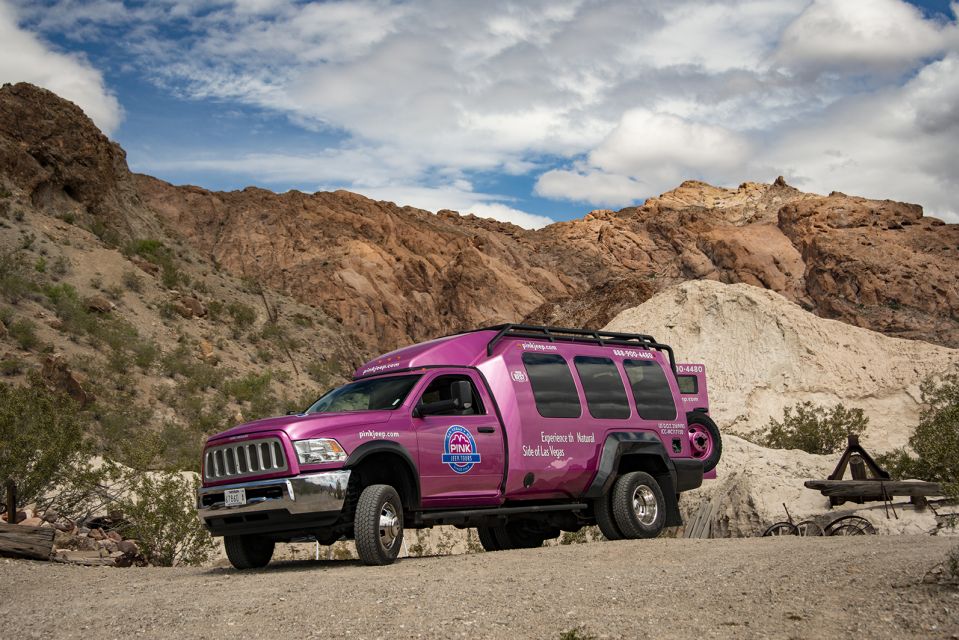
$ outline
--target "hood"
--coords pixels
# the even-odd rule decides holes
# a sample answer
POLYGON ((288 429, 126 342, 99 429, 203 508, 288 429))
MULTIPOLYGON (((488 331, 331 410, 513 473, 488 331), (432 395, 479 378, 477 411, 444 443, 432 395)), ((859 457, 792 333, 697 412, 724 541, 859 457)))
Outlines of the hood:
POLYGON ((393 411, 357 411, 355 412, 325 413, 284 416, 261 419, 240 425, 212 436, 209 441, 213 441, 221 438, 252 434, 269 431, 284 431, 293 441, 315 436, 321 436, 326 432, 352 427, 382 423, 388 421, 393 411))

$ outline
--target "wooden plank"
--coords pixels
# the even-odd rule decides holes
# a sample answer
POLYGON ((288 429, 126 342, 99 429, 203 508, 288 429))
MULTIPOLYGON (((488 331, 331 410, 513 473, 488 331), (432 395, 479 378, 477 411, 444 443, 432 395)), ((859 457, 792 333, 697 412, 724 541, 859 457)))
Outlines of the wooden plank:
POLYGON ((51 527, 36 527, 4 524, 0 523, 0 555, 9 555, 34 559, 49 560, 51 555, 54 541, 55 529, 51 527))
POLYGON ((825 496, 836 497, 874 499, 878 500, 886 496, 940 496, 944 495, 941 484, 932 482, 913 481, 857 480, 811 480, 804 483, 805 487, 818 490, 825 496))

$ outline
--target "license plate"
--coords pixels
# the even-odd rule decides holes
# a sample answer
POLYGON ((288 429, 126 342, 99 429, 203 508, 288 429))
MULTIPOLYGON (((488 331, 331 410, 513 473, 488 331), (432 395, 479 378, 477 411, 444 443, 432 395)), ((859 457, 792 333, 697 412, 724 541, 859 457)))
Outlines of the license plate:
POLYGON ((235 489, 229 489, 224 491, 224 503, 226 507, 237 506, 242 506, 246 504, 246 499, 245 488, 239 488, 235 489))

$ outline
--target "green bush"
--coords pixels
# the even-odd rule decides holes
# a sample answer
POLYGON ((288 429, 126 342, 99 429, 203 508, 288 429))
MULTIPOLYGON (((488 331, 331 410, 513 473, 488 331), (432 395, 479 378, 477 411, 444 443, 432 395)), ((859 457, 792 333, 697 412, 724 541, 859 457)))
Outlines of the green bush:
POLYGON ((198 565, 209 559, 214 549, 213 540, 198 518, 195 507, 195 493, 199 485, 199 479, 186 477, 177 472, 140 474, 131 482, 131 494, 118 500, 116 505, 129 523, 123 531, 127 536, 137 540, 151 563, 162 566, 198 565))
POLYGON ((846 409, 841 403, 831 408, 807 402, 803 402, 785 409, 782 422, 771 419, 765 428, 754 431, 747 435, 748 439, 762 446, 779 449, 798 449, 815 454, 828 454, 843 450, 847 443, 847 435, 861 435, 868 427, 868 419, 859 408, 846 409))
POLYGON ((239 403, 246 403, 250 404, 249 417, 254 418, 268 417, 277 413, 280 402, 272 390, 273 373, 269 370, 261 374, 251 373, 245 376, 228 380, 224 385, 224 392, 239 403))
POLYGON ((92 490, 103 477, 89 463, 94 448, 88 437, 89 419, 68 396, 46 389, 39 380, 34 379, 30 386, 23 387, 0 383, 0 479, 13 478, 17 488, 19 505, 36 503, 41 510, 52 506, 65 515, 69 514, 77 504, 65 504, 62 499, 67 494, 85 494, 92 490))
POLYGON ((37 289, 31 273, 26 264, 26 257, 20 249, 0 252, 0 292, 7 301, 16 304, 37 289))
POLYGON ((9 334, 16 342, 20 348, 28 351, 32 350, 40 344, 40 341, 36 334, 36 326, 31 319, 21 318, 11 323, 8 328, 9 334))
POLYGON ((147 259, 161 267, 161 282, 167 289, 174 289, 187 282, 187 278, 176 265, 174 253, 159 240, 151 239, 138 239, 129 244, 126 249, 127 254, 137 255, 147 259))
POLYGON ((231 302, 226 306, 226 310, 233 320, 234 337, 238 337, 246 330, 252 327, 256 319, 256 314, 254 309, 248 305, 238 302, 231 302))
POLYGON ((932 377, 925 379, 920 387, 923 406, 918 426, 909 440, 909 450, 901 448, 879 457, 879 461, 894 477, 913 478, 942 483, 948 494, 959 498, 959 366, 957 369, 938 380, 932 377))

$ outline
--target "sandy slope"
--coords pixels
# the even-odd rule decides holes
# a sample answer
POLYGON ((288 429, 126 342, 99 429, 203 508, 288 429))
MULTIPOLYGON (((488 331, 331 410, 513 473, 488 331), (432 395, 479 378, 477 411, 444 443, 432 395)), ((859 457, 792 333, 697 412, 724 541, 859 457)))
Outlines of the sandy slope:
POLYGON ((865 435, 864 444, 879 451, 905 444, 919 417, 919 382, 927 375, 941 373, 959 364, 959 351, 918 341, 897 339, 835 321, 820 318, 773 292, 742 284, 730 285, 706 280, 688 282, 662 291, 642 305, 622 312, 606 328, 610 330, 649 333, 674 347, 679 361, 707 364, 711 407, 722 431, 744 432, 764 425, 770 417, 781 418, 783 407, 806 400, 829 405, 841 402, 848 407, 862 407, 870 419, 870 429, 865 435))
POLYGON ((251 574, 222 569, 94 569, 0 559, 0 618, 13 625, 16 638, 374 638, 559 638, 562 632, 578 627, 600 638, 721 638, 792 637, 937 638, 959 635, 959 591, 919 583, 925 571, 942 559, 953 542, 935 537, 882 537, 860 538, 794 538, 628 541, 447 557, 402 560, 391 567, 370 568, 344 561, 283 563, 251 574))

